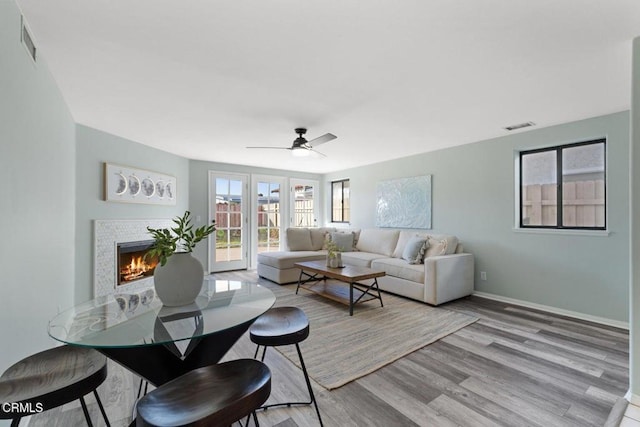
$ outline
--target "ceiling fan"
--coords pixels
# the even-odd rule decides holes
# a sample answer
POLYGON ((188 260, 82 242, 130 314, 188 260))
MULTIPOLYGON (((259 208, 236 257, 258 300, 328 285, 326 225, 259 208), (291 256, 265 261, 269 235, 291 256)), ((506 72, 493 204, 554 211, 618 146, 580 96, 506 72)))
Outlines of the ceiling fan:
POLYGON ((270 146, 250 147, 245 148, 253 149, 257 148, 262 149, 280 149, 291 150, 292 155, 299 157, 310 156, 313 152, 325 157, 327 156, 315 150, 318 145, 325 143, 337 138, 334 134, 328 133, 314 139, 307 141, 304 137, 308 129, 304 128, 296 128, 295 131, 298 136, 293 142, 292 147, 274 147, 270 146))

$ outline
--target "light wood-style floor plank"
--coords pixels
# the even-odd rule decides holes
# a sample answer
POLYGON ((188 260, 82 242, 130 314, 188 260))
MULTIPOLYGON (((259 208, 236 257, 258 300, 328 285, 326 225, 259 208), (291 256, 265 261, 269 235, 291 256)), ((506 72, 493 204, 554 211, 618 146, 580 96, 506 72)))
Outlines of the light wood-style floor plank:
MULTIPOLYGON (((477 297, 468 297, 443 305, 444 309, 458 311, 479 317, 479 321, 345 386, 329 391, 312 381, 326 427, 413 426, 447 427, 458 426, 602 426, 609 413, 628 388, 629 337, 625 330, 477 297)), ((300 370, 277 351, 269 349, 265 362, 270 366, 273 376, 270 403, 307 399, 307 390, 300 370)), ((126 426, 130 420, 125 414, 129 413, 138 384, 135 376, 111 367, 110 376, 100 394, 106 396, 108 413, 114 426, 126 426)), ((316 427, 318 422, 312 405, 259 411, 260 424, 267 427, 316 427)), ((31 426, 68 426, 83 421, 79 405, 71 404, 32 418, 31 426)), ((245 335, 224 358, 253 357, 255 347, 245 335)), ((252 270, 217 274, 220 278, 257 281, 268 287, 279 286, 257 277, 252 270)), ((93 419, 101 422, 96 405, 89 403, 93 419)), ((340 354, 328 354, 327 357, 339 358, 340 354)))

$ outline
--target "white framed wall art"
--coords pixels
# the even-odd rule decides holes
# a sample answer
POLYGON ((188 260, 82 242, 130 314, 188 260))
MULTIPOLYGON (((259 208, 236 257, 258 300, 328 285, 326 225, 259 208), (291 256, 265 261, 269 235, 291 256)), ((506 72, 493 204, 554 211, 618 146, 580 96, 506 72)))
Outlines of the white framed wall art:
POLYGON ((156 172, 120 165, 108 163, 104 163, 104 200, 111 202, 136 203, 160 205, 176 205, 177 193, 176 195, 177 188, 176 177, 156 172))

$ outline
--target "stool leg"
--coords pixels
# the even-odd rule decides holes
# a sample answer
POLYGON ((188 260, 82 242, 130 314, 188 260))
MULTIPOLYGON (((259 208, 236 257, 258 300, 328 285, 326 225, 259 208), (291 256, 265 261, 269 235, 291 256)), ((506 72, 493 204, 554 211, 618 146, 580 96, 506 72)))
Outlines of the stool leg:
POLYGON ((93 392, 94 394, 100 410, 105 421, 107 427, 110 427, 110 423, 106 414, 105 410, 97 392, 97 390, 94 390, 93 392))
POLYGON ((254 421, 254 425, 257 427, 259 427, 258 419, 257 416, 256 411, 254 411, 246 417, 245 425, 243 426, 242 421, 243 420, 239 420, 238 422, 240 425, 240 427, 244 427, 249 427, 249 422, 252 417, 253 417, 254 421))
POLYGON ((143 381, 143 380, 141 377, 139 381, 139 386, 137 395, 137 399, 139 399, 141 396, 143 381))
POLYGON ((80 397, 80 400, 81 404, 87 423, 89 427, 93 427, 89 413, 85 402, 84 397, 80 397))
POLYGON ((304 363, 303 357, 300 349, 298 343, 295 344, 299 358, 309 392, 310 398, 313 403, 321 426, 323 426, 323 424, 317 403, 316 399, 314 395, 306 367, 304 363))

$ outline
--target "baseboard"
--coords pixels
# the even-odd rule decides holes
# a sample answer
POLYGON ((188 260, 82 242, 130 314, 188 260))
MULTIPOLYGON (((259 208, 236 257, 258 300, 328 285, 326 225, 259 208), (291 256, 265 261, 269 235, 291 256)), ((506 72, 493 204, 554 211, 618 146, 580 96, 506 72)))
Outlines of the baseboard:
POLYGON ((640 408, 640 396, 632 393, 631 390, 628 390, 624 397, 629 403, 635 406, 639 406, 640 408))
POLYGON ((479 297, 498 301, 544 311, 551 313, 574 318, 614 327, 629 330, 629 323, 615 320, 562 309, 550 306, 528 302, 526 301, 510 298, 488 293, 478 291, 474 291, 473 295, 479 297))
POLYGON ((626 398, 618 398, 614 404, 608 416, 603 425, 603 427, 619 427, 625 417, 625 414, 629 405, 630 404, 626 398))

